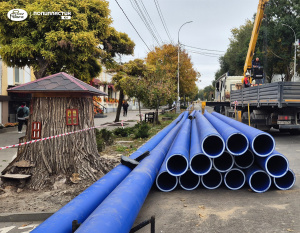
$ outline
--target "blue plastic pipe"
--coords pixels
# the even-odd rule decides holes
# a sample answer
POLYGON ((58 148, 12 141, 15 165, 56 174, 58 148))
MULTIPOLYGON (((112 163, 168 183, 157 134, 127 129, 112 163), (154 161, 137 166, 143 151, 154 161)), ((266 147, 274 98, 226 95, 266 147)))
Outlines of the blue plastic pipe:
POLYGON ((188 191, 196 189, 199 185, 201 180, 200 176, 196 175, 192 172, 189 169, 186 173, 179 177, 179 182, 180 186, 185 190, 189 190, 188 191))
POLYGON ((235 163, 236 166, 241 169, 246 169, 253 165, 255 158, 254 160, 254 155, 252 151, 249 148, 245 153, 239 156, 236 156, 234 157, 235 163))
POLYGON ((269 134, 247 125, 220 114, 215 112, 211 113, 221 120, 240 131, 248 138, 252 151, 257 155, 263 157, 265 157, 269 155, 274 151, 275 147, 275 141, 273 137, 269 134))
POLYGON ((263 169, 271 176, 277 178, 284 176, 288 171, 289 169, 289 163, 286 157, 278 152, 276 151, 272 151, 274 152, 270 155, 266 157, 256 157, 256 160, 257 162, 260 166, 263 169))
POLYGON ((206 118, 213 126, 219 133, 221 135, 225 142, 227 151, 233 155, 238 156, 245 153, 249 146, 249 143, 247 137, 242 133, 238 130, 232 127, 223 121, 214 116, 206 111, 205 111, 204 115, 206 118))
POLYGON ((296 179, 294 172, 290 169, 289 169, 287 173, 283 176, 279 178, 273 178, 274 184, 278 189, 283 190, 287 190, 291 188, 292 188, 295 183, 296 179))
POLYGON ((255 192, 260 193, 266 192, 270 187, 272 182, 270 176, 263 170, 256 165, 253 165, 245 171, 246 175, 247 182, 252 190, 255 192))
MULTIPOLYGON (((160 143, 151 151, 149 156, 142 160, 138 166, 124 179, 120 185, 113 190, 110 194, 93 212, 76 231, 76 233, 125 233, 129 232, 138 214, 140 209, 148 194, 155 180, 155 178, 169 148, 179 130, 182 125, 182 121, 172 129, 170 133, 166 135, 160 143)), ((182 120, 186 119, 189 114, 185 113, 182 120)))
POLYGON ((230 170, 234 165, 234 159, 232 155, 229 152, 225 151, 224 151, 222 155, 218 157, 213 159, 213 166, 217 171, 222 172, 226 172, 230 170))
POLYGON ((160 171, 156 178, 156 185, 159 190, 163 192, 168 192, 172 191, 177 187, 178 183, 178 178, 177 176, 173 176, 169 174, 165 169, 164 171, 160 171))
MULTIPOLYGON (((117 187, 132 170, 121 164, 120 164, 80 194, 59 210, 42 223, 36 228, 31 232, 36 233, 68 233, 72 232, 72 221, 77 219, 79 223, 83 223, 86 219, 116 187, 117 187)), ((175 127, 178 122, 180 122, 184 115, 184 113, 182 113, 171 124, 166 127, 153 137, 146 143, 130 156, 130 158, 134 159, 136 158, 145 152, 153 150, 166 135, 175 127)))
POLYGON ((208 189, 217 189, 222 183, 222 174, 216 170, 212 168, 207 174, 201 177, 201 181, 204 187, 208 189))
POLYGON ((224 182, 227 188, 228 188, 231 190, 236 190, 241 189, 244 185, 246 181, 246 178, 244 173, 241 169, 235 168, 234 168, 226 172, 226 173, 224 177, 224 182))
POLYGON ((174 176, 180 176, 184 174, 188 169, 189 159, 190 137, 191 125, 191 121, 190 119, 186 119, 173 142, 165 159, 166 161, 166 168, 168 173, 174 176))
POLYGON ((210 158, 204 154, 201 148, 200 143, 199 134, 195 118, 193 121, 192 119, 191 136, 190 151, 189 166, 191 171, 196 175, 197 175, 201 176, 206 174, 210 171, 212 167, 212 163, 211 158, 210 158))
POLYGON ((195 115, 195 117, 197 125, 199 132, 199 137, 201 149, 205 155, 206 155, 211 158, 215 158, 219 156, 223 153, 225 149, 225 145, 224 141, 220 135, 216 130, 204 116, 197 111, 195 115))

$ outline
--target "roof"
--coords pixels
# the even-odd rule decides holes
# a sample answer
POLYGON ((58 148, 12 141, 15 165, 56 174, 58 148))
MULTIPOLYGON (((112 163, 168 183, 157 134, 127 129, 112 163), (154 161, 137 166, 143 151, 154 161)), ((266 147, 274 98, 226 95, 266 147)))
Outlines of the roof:
POLYGON ((70 92, 89 93, 93 95, 101 96, 107 95, 106 93, 99 90, 86 83, 64 72, 59 73, 55 74, 24 84, 11 88, 6 91, 11 92, 26 93, 43 92, 70 92))

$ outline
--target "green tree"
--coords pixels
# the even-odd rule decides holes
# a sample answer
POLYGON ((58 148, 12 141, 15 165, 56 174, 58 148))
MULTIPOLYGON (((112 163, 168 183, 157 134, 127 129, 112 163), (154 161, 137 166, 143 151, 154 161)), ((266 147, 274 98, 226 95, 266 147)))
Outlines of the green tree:
POLYGON ((230 75, 235 76, 243 75, 243 69, 245 62, 246 57, 249 44, 253 27, 253 23, 249 20, 247 20, 246 23, 238 28, 234 28, 231 30, 232 36, 229 40, 230 40, 230 43, 228 48, 224 56, 220 57, 220 69, 216 72, 215 77, 216 79, 220 77, 223 73, 229 72, 230 75))
POLYGON ((147 106, 152 109, 156 109, 155 119, 154 123, 159 124, 158 116, 158 112, 159 106, 167 104, 168 101, 176 98, 176 86, 173 81, 173 80, 168 77, 165 70, 161 69, 162 68, 160 67, 164 65, 157 65, 154 70, 150 69, 146 76, 142 81, 142 85, 146 88, 145 90, 147 94, 148 95, 145 95, 143 99, 143 103, 147 106))
POLYGON ((103 59, 104 63, 112 62, 111 58, 118 54, 133 54, 134 44, 125 33, 120 33, 110 26, 112 22, 108 6, 108 2, 104 0, 80 0, 76 1, 68 0, 39 0, 33 1, 25 0, 19 1, 7 0, 0 2, 0 54, 2 58, 8 66, 14 66, 23 67, 27 65, 32 67, 35 75, 37 79, 53 73, 62 71, 67 72, 84 81, 89 81, 101 71, 101 66, 98 59, 103 59), (21 22, 10 21, 7 16, 8 10, 19 8, 26 10, 32 16, 21 22), (60 16, 42 15, 33 15, 33 12, 71 12, 71 20, 62 20, 60 16))
POLYGON ((133 61, 129 61, 128 63, 124 64, 123 69, 126 73, 128 76, 123 78, 120 82, 122 88, 125 92, 127 96, 132 97, 136 97, 138 101, 139 111, 140 121, 142 121, 142 119, 140 103, 144 98, 147 94, 144 79, 147 69, 145 62, 141 59, 136 59, 133 61))
MULTIPOLYGON (((178 47, 174 45, 170 44, 166 44, 160 47, 155 47, 155 49, 147 54, 146 61, 147 66, 160 66, 159 70, 164 71, 164 76, 170 79, 177 85, 178 59, 178 47)), ((196 82, 200 76, 200 73, 193 68, 193 64, 190 57, 185 50, 181 50, 180 53, 180 70, 179 68, 180 73, 179 77, 180 77, 179 83, 180 87, 180 96, 189 96, 191 88, 193 90, 195 85, 196 87, 196 82)))

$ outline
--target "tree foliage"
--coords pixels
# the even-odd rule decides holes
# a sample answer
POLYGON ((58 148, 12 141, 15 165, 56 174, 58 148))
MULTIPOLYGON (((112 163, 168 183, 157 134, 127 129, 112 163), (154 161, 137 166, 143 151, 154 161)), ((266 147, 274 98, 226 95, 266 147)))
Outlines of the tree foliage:
MULTIPOLYGON (((156 47, 153 51, 149 52, 146 58, 146 63, 151 69, 151 65, 152 67, 159 66, 160 72, 163 72, 165 77, 171 79, 175 85, 177 84, 178 54, 178 47, 171 44, 166 44, 161 47, 156 47)), ((185 50, 180 50, 180 60, 179 65, 180 63, 179 75, 180 79, 179 83, 180 87, 180 96, 190 96, 190 90, 194 89, 197 80, 200 75, 193 67, 193 62, 192 64, 191 59, 185 50)))
POLYGON ((2 58, 8 66, 14 66, 23 67, 27 65, 32 67, 36 78, 40 78, 49 74, 64 71, 72 74, 76 77, 86 81, 90 80, 98 74, 101 70, 100 59, 107 63, 113 62, 112 58, 118 54, 132 54, 135 45, 125 33, 118 32, 110 26, 112 21, 108 7, 108 2, 104 0, 80 0, 76 1, 68 0, 35 0, 37 1, 24 0, 16 1, 12 0, 0 1, 0 54, 2 58), (9 10, 19 8, 26 10, 30 17, 23 21, 19 22, 15 22, 8 19, 7 14, 9 10), (62 20, 61 16, 45 15, 34 15, 33 12, 71 12, 71 20, 62 20))

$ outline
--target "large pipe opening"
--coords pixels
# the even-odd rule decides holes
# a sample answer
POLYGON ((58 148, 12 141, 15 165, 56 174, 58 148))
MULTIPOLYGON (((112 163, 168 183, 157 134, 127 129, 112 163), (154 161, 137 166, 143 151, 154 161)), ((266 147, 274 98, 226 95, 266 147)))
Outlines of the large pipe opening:
POLYGON ((175 189, 178 183, 178 178, 169 174, 167 171, 166 171, 159 174, 156 179, 156 185, 158 188, 160 190, 164 192, 169 192, 175 189))
POLYGON ((246 136, 242 134, 233 134, 228 138, 227 143, 227 150, 232 154, 236 156, 238 156, 244 153, 245 153, 248 148, 249 144, 248 140, 246 136))
POLYGON ((204 175, 206 174, 211 170, 212 166, 212 162, 210 158, 203 154, 198 154, 191 158, 190 163, 190 168, 193 173, 197 175, 204 175))
POLYGON ((287 159, 283 156, 278 154, 273 154, 267 158, 266 165, 266 170, 268 174, 274 177, 281 177, 285 175, 287 173, 289 166, 287 159))
POLYGON ((222 138, 216 135, 210 135, 205 138, 202 143, 202 150, 204 153, 206 155, 212 158, 215 158, 219 156, 224 152, 225 146, 224 142, 222 138))
POLYGON ((283 176, 279 178, 274 178, 274 183, 277 188, 281 190, 287 190, 291 188, 294 184, 296 179, 295 176, 295 174, 291 171, 293 170, 288 170, 288 172, 283 176))
POLYGON ((227 187, 232 190, 237 190, 243 187, 245 183, 245 179, 246 180, 244 172, 239 169, 234 168, 226 173, 224 177, 224 182, 227 187))
POLYGON ((261 134, 257 136, 256 136, 253 141, 252 144, 252 148, 253 150, 258 156, 265 157, 271 154, 273 151, 275 147, 275 142, 273 138, 270 135, 266 134, 261 134))
POLYGON ((210 189, 215 189, 219 187, 222 183, 222 174, 216 170, 215 169, 211 169, 207 174, 201 177, 202 183, 205 188, 210 189))
POLYGON ((239 156, 235 156, 235 158, 234 156, 235 164, 238 168, 245 169, 249 168, 254 162, 254 157, 253 153, 249 150, 248 149, 245 153, 239 156))
POLYGON ((271 184, 271 180, 270 176, 266 173, 262 171, 255 171, 251 176, 249 180, 249 185, 253 191, 260 193, 265 192, 270 188, 271 184))
POLYGON ((229 153, 225 151, 224 152, 221 156, 213 159, 213 165, 216 170, 220 172, 226 172, 230 170, 233 166, 234 165, 234 161, 233 156, 229 153))
POLYGON ((200 176, 196 175, 192 172, 189 169, 186 173, 179 177, 179 182, 181 187, 186 190, 193 190, 197 188, 199 186, 200 182, 200 176))
POLYGON ((167 170, 171 175, 176 176, 180 176, 184 174, 187 171, 188 167, 188 162, 186 158, 184 156, 180 155, 172 155, 172 156, 168 158, 166 165, 167 170))

